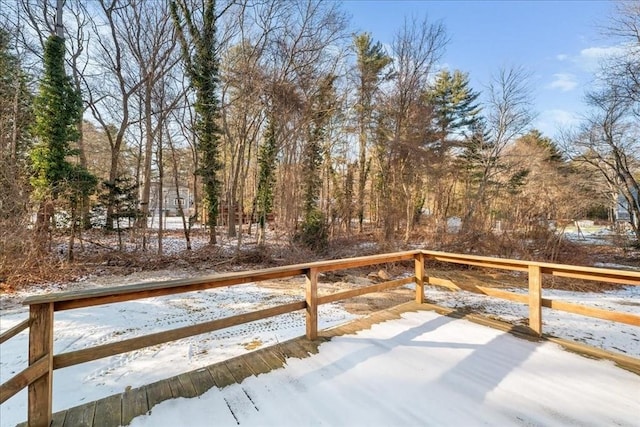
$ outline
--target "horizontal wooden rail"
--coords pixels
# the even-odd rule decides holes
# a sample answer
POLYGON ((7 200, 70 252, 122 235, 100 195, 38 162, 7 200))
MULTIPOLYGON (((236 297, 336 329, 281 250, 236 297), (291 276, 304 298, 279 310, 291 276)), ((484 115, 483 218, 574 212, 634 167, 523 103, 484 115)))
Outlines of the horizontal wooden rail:
POLYGON ((1 344, 18 334, 29 327, 30 323, 30 319, 28 318, 15 326, 0 334, 0 344, 1 344))
POLYGON ((275 279, 293 277, 305 274, 309 269, 313 268, 320 272, 325 272, 385 263, 412 260, 418 250, 412 251, 335 260, 322 261, 253 271, 220 274, 194 279, 183 279, 86 290, 74 291, 27 297, 22 304, 30 305, 54 302, 54 310, 58 311, 127 301, 223 287, 275 279))
POLYGON ((316 268, 319 273, 340 270, 361 267, 378 264, 413 260, 416 254, 420 254, 420 250, 412 250, 414 251, 409 251, 386 254, 375 255, 343 259, 338 260, 320 261, 308 264, 307 265, 308 268, 316 268))
POLYGON ((185 279, 161 282, 154 282, 116 287, 95 289, 80 291, 64 292, 60 294, 27 298, 23 304, 36 304, 46 302, 53 302, 55 311, 65 310, 135 300, 139 299, 177 294, 231 286, 267 280, 292 277, 304 274, 305 268, 277 268, 246 272, 222 274, 199 279, 185 279))
POLYGON ((180 339, 246 323, 299 310, 306 308, 306 301, 299 301, 283 305, 206 322, 195 325, 184 327, 147 335, 89 348, 53 356, 53 369, 59 369, 98 359, 180 339))
POLYGON ((48 372, 48 357, 43 357, 4 383, 0 385, 0 404, 4 402, 48 372))
POLYGON ((555 266, 551 267, 540 267, 543 273, 555 276, 569 278, 596 281, 600 281, 626 285, 640 285, 640 272, 624 271, 619 271, 608 269, 601 269, 582 267, 574 267, 568 268, 565 266, 555 266))
POLYGON ((640 271, 632 271, 583 266, 576 266, 542 262, 517 260, 462 254, 456 254, 443 252, 423 250, 422 252, 426 258, 444 262, 515 271, 528 271, 529 266, 536 266, 541 268, 542 273, 562 277, 596 281, 602 281, 626 285, 636 285, 640 286, 640 271))
POLYGON ((464 290, 470 292, 494 297, 516 302, 527 304, 528 302, 528 298, 527 294, 519 294, 494 288, 472 285, 467 285, 462 283, 457 284, 450 280, 434 277, 425 277, 425 283, 432 285, 445 287, 457 291, 464 290))
POLYGON ((528 271, 528 263, 524 261, 487 257, 461 254, 456 254, 426 250, 422 252, 427 259, 431 259, 443 262, 467 265, 518 271, 528 271))
POLYGON ((640 316, 633 314, 606 310, 574 303, 544 298, 542 298, 542 306, 560 311, 606 320, 627 324, 635 326, 640 326, 640 316))
POLYGON ((339 292, 317 297, 317 304, 320 305, 330 303, 371 293, 379 292, 411 283, 414 283, 415 278, 411 277, 404 278, 385 282, 360 288, 339 292))

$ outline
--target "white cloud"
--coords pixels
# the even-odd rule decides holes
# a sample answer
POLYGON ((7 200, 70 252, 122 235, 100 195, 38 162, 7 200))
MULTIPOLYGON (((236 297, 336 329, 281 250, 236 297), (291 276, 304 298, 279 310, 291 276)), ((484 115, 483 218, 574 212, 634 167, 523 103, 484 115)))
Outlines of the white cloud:
POLYGON ((534 123, 534 127, 543 132, 543 134, 554 137, 558 135, 561 130, 565 129, 569 129, 579 124, 580 122, 580 118, 578 114, 566 110, 558 109, 551 109, 540 112, 534 123))
POLYGON ((612 57, 621 56, 628 52, 628 49, 620 45, 615 46, 595 47, 586 48, 581 50, 578 56, 573 59, 581 68, 591 72, 598 70, 599 67, 602 61, 612 57))
POLYGON ((587 59, 597 59, 595 60, 604 59, 613 56, 619 55, 625 52, 624 48, 620 46, 611 46, 607 47, 592 47, 584 49, 580 51, 580 57, 587 59))
POLYGON ((576 80, 576 76, 574 74, 566 73, 558 73, 554 75, 554 80, 546 87, 553 89, 559 89, 564 92, 570 91, 576 88, 578 84, 576 80))
POLYGON ((560 61, 564 61, 564 60, 568 59, 568 55, 564 54, 558 54, 557 56, 556 54, 556 59, 560 61))

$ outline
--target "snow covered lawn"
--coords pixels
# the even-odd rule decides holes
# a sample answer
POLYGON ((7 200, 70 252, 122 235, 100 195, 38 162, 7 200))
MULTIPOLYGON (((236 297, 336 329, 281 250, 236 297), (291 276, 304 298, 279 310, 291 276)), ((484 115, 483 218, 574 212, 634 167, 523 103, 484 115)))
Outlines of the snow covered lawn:
POLYGON ((489 328, 427 312, 404 313, 402 319, 389 321, 353 335, 338 337, 320 346, 319 353, 305 359, 290 359, 285 367, 219 390, 215 388, 197 398, 166 401, 153 408, 150 414, 134 419, 131 426, 140 427, 229 425, 258 426, 315 426, 464 425, 530 425, 637 426, 640 409, 640 377, 616 367, 610 362, 591 360, 565 351, 554 344, 529 342, 489 328))

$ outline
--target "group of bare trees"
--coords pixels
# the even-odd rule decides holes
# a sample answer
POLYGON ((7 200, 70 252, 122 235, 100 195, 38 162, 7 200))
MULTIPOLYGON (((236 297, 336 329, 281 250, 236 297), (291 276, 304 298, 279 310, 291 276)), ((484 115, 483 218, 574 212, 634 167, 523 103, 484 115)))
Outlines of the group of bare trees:
POLYGON ((527 72, 517 67, 498 70, 482 91, 472 89, 465 71, 438 69, 448 40, 443 23, 407 17, 387 50, 368 33, 352 35, 339 3, 316 0, 170 0, 162 1, 124 0, 81 1, 19 0, 3 11, 0 42, 10 79, 2 79, 0 113, 2 148, 2 216, 26 219, 35 209, 28 200, 29 97, 39 77, 43 43, 54 28, 55 7, 62 3, 67 70, 83 99, 85 120, 79 124, 76 161, 100 179, 99 192, 83 204, 82 226, 87 227, 96 222, 90 206, 102 205, 106 229, 118 230, 129 218, 140 248, 162 251, 162 219, 155 237, 147 227, 149 217, 166 211, 165 203, 175 204, 189 246, 191 225, 198 223, 208 226, 211 244, 222 231, 241 245, 244 234, 257 232, 260 244, 266 241, 268 221, 293 239, 316 248, 323 248, 331 236, 376 230, 385 242, 400 237, 408 241, 418 223, 439 234, 450 231, 451 217, 459 218, 462 233, 471 244, 497 228, 525 234, 550 219, 580 217, 599 203, 586 183, 594 168, 602 173, 610 194, 621 192, 638 215, 638 171, 639 65, 638 10, 626 2, 616 29, 629 41, 630 54, 608 65, 603 86, 589 97, 595 112, 583 129, 571 136, 571 157, 562 157, 554 143, 530 127, 533 116, 527 72), (241 227, 244 217, 258 226, 241 227), (162 196, 164 187, 174 192, 165 200, 162 196), (576 162, 589 162, 592 168, 580 168, 576 162))
POLYGON ((617 38, 620 43, 619 52, 603 60, 596 87, 587 94, 587 102, 591 110, 580 128, 567 135, 566 142, 573 159, 580 163, 598 179, 602 180, 604 190, 616 204, 616 209, 626 212, 629 219, 628 223, 636 236, 636 240, 640 242, 640 5, 632 2, 619 2, 615 16, 605 29, 606 33, 617 38))

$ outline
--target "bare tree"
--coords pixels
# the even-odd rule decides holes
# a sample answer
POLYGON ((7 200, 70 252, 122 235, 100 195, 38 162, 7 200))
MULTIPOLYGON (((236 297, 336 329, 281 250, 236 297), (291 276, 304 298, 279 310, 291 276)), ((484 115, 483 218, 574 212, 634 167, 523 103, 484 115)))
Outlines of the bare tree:
POLYGON ((640 173, 640 145, 638 141, 640 134, 640 5, 633 2, 617 2, 615 14, 605 29, 606 33, 615 37, 621 41, 622 54, 608 58, 603 62, 600 74, 599 88, 587 94, 587 102, 592 109, 580 129, 567 139, 567 149, 573 159, 587 164, 599 171, 601 175, 613 190, 613 197, 616 202, 620 198, 629 215, 629 222, 637 240, 640 240, 640 187, 638 178, 640 173))
POLYGON ((629 214, 629 223, 635 234, 637 240, 640 240, 640 182, 638 178, 640 171, 640 145, 637 141, 640 137, 640 126, 628 101, 617 92, 617 87, 612 87, 599 92, 595 92, 588 95, 588 102, 593 108, 592 112, 583 125, 580 131, 576 132, 568 142, 567 147, 569 153, 574 160, 588 164, 595 168, 618 193, 615 197, 620 196, 624 199, 624 206, 629 214))
POLYGON ((604 29, 605 33, 614 37, 621 41, 621 47, 622 53, 606 60, 603 64, 601 76, 609 86, 613 87, 617 96, 629 103, 632 113, 640 119, 640 6, 637 2, 617 1, 614 14, 609 23, 604 29))
POLYGON ((130 6, 128 2, 124 3, 116 0, 99 0, 99 7, 103 21, 93 23, 93 32, 96 36, 94 49, 96 53, 92 65, 96 72, 91 80, 87 80, 90 108, 93 116, 102 127, 108 139, 111 153, 110 169, 107 184, 107 191, 111 193, 110 201, 107 205, 107 229, 113 229, 114 215, 113 198, 118 197, 114 192, 123 171, 120 170, 121 153, 129 127, 139 119, 134 113, 134 96, 145 83, 144 78, 135 67, 131 57, 131 53, 126 44, 127 32, 135 31, 135 28, 127 28, 122 19, 123 10, 130 6))
POLYGON ((435 65, 440 58, 448 41, 444 26, 439 22, 429 22, 426 18, 421 21, 414 19, 407 19, 395 37, 392 46, 393 68, 393 83, 383 104, 386 109, 379 116, 377 135, 377 161, 379 198, 384 201, 379 205, 384 227, 383 239, 387 240, 391 238, 402 217, 405 221, 404 239, 408 239, 414 224, 413 220, 416 207, 422 197, 420 190, 422 186, 422 177, 417 168, 424 166, 426 152, 424 148, 426 123, 429 116, 421 99, 421 95, 427 86, 435 65))
POLYGON ((523 68, 514 67, 499 70, 487 87, 487 100, 484 105, 485 120, 478 124, 475 135, 466 143, 466 151, 467 167, 475 177, 467 197, 468 201, 463 220, 463 231, 481 231, 486 224, 488 210, 485 205, 490 195, 490 190, 499 188, 497 176, 503 170, 501 160, 505 148, 517 138, 526 132, 534 117, 531 108, 531 90, 529 86, 529 75, 523 68))
MULTIPOLYGON (((152 180, 152 159, 154 144, 158 155, 162 156, 162 144, 156 141, 161 138, 164 123, 172 110, 180 100, 182 94, 171 90, 174 80, 167 77, 179 61, 177 45, 167 3, 162 3, 150 8, 147 3, 136 0, 131 2, 128 7, 117 11, 118 20, 122 25, 121 36, 138 68, 137 72, 143 84, 136 96, 140 98, 140 114, 144 137, 143 176, 141 198, 140 202, 142 219, 140 223, 142 230, 142 246, 144 251, 147 246, 147 218, 150 213, 150 192, 152 180)), ((159 232, 162 233, 162 209, 159 209, 159 232)), ((158 166, 161 168, 162 162, 158 160, 158 166)), ((163 184, 159 178, 159 186, 163 184)))

